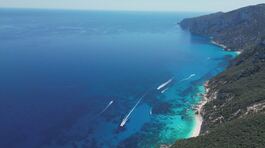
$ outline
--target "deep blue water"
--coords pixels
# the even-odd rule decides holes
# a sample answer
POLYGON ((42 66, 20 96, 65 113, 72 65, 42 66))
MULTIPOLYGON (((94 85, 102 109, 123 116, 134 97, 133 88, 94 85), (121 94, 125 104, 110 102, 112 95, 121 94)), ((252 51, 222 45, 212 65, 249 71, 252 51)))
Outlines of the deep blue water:
POLYGON ((178 139, 188 138, 194 127, 194 113, 191 109, 193 105, 199 101, 198 95, 201 91, 201 87, 204 82, 224 69, 234 54, 226 52, 210 43, 208 38, 192 35, 180 28, 177 24, 182 18, 201 15, 197 13, 120 12, 75 11, 51 10, 0 9, 0 135, 0 147, 11 148, 33 148, 37 147, 50 148, 73 147, 127 147, 155 147, 165 143, 169 144, 178 139), (120 127, 121 122, 135 105, 139 101, 138 105, 130 115, 124 127, 120 127), (169 79, 173 80, 160 91, 156 88, 169 79), (109 103, 111 104, 102 114, 102 112, 109 103), (167 89, 164 93, 160 92, 167 89))

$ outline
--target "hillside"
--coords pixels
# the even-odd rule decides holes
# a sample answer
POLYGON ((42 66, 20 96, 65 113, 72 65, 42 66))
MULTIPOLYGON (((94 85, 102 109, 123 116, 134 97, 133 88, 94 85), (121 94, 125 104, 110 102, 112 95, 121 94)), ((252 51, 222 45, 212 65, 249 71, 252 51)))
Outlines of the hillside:
POLYGON ((227 46, 227 49, 236 50, 242 50, 247 48, 251 48, 252 46, 257 44, 263 40, 265 36, 265 26, 264 28, 265 20, 265 4, 259 4, 261 5, 250 6, 226 13, 220 12, 208 15, 195 18, 191 18, 185 19, 180 23, 181 27, 190 31, 195 34, 205 35, 213 38, 214 41, 223 45, 227 46))
POLYGON ((227 13, 217 13, 205 16, 183 20, 180 24, 183 28, 188 30, 193 33, 212 37, 214 41, 215 41, 228 47, 227 48, 235 50, 241 50, 244 52, 233 61, 230 67, 225 71, 209 81, 208 103, 204 106, 203 113, 204 120, 200 137, 185 140, 177 141, 173 147, 181 148, 206 147, 212 148, 213 147, 265 147, 265 133, 264 129, 265 121, 265 44, 264 40, 265 32, 265 26, 263 25, 265 20, 265 4, 258 5, 243 8, 227 13))

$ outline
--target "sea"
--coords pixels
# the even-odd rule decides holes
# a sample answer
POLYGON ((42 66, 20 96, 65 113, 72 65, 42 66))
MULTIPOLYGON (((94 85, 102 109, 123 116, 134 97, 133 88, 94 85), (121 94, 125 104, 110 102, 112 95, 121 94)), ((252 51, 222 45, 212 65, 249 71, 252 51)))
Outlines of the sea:
POLYGON ((71 10, 19 9, 2 9, 0 11, 0 148, 7 148, 155 148, 165 144, 172 144, 177 140, 191 137, 196 124, 194 107, 200 100, 205 91, 203 85, 207 81, 225 69, 237 54, 225 51, 221 48, 212 44, 210 38, 192 34, 185 30, 182 30, 178 24, 184 18, 199 16, 206 13, 180 12, 144 12, 122 11, 93 11, 71 10))

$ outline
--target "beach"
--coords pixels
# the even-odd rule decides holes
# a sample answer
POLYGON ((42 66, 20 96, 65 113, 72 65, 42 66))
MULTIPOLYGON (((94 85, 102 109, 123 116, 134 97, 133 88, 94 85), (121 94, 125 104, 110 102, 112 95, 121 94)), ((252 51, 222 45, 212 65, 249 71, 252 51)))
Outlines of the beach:
POLYGON ((199 103, 195 108, 196 109, 195 113, 196 111, 195 120, 195 126, 192 132, 191 137, 192 139, 192 137, 196 137, 200 135, 201 127, 202 127, 203 119, 202 113, 204 105, 206 104, 208 100, 207 98, 207 94, 209 90, 208 86, 208 82, 209 81, 205 82, 204 86, 205 88, 205 92, 202 97, 201 101, 199 103))
POLYGON ((224 50, 228 50, 229 51, 229 49, 227 48, 228 47, 224 45, 217 42, 213 40, 212 39, 211 43, 224 49, 224 50))
MULTIPOLYGON (((211 42, 212 44, 222 48, 223 49, 227 51, 231 51, 231 49, 229 49, 226 45, 216 42, 218 41, 211 40, 211 42)), ((242 53, 242 49, 238 49, 238 50, 234 52, 238 55, 240 55, 242 53)))
MULTIPOLYGON (((206 104, 208 100, 207 95, 209 91, 209 89, 208 85, 209 81, 208 81, 204 83, 205 92, 202 97, 200 102, 196 105, 195 110, 196 114, 195 115, 195 126, 191 134, 191 137, 196 137, 200 135, 202 125, 203 121, 203 118, 202 113, 204 105, 206 104)), ((224 49, 225 50, 227 50, 227 47, 225 45, 221 44, 218 43, 212 40, 211 43, 220 47, 224 49)), ((242 50, 241 52, 240 50, 235 52, 238 57, 242 52, 242 50)))

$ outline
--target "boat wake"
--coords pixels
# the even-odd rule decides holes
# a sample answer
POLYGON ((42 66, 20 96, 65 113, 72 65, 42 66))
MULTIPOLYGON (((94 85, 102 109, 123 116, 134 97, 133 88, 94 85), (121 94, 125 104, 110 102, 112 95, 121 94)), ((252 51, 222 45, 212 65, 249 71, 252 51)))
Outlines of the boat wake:
POLYGON ((114 102, 113 100, 111 101, 110 101, 108 105, 99 113, 99 115, 103 114, 114 102))
POLYGON ((166 92, 168 89, 168 88, 165 89, 161 91, 162 94, 166 92))
POLYGON ((179 81, 181 82, 186 81, 196 76, 196 74, 191 74, 190 76, 179 81))
POLYGON ((137 102, 127 115, 125 117, 122 121, 120 125, 120 127, 124 127, 127 122, 128 121, 130 116, 132 113, 140 103, 143 99, 147 93, 145 93, 137 102))
POLYGON ((171 79, 162 84, 158 87, 157 86, 157 90, 160 90, 166 86, 173 81, 174 78, 171 78, 171 79))

